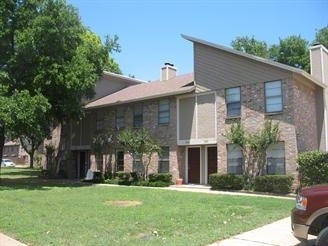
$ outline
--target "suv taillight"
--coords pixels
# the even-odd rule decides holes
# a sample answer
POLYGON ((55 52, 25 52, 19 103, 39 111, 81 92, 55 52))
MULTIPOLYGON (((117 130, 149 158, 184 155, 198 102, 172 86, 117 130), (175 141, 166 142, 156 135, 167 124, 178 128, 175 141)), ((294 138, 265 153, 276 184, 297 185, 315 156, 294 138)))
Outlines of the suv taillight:
POLYGON ((298 194, 296 198, 296 207, 297 209, 305 211, 307 207, 307 198, 303 196, 300 194, 298 194))

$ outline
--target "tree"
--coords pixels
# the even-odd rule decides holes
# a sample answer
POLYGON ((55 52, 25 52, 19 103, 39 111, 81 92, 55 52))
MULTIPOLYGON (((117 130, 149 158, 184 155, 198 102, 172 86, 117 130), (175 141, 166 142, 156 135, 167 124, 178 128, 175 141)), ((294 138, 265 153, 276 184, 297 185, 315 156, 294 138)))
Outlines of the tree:
POLYGON ((246 36, 242 37, 238 37, 233 41, 231 42, 231 46, 235 49, 249 54, 254 55, 265 58, 268 58, 269 56, 267 43, 263 41, 259 41, 254 38, 254 36, 250 37, 246 36))
POLYGON ((328 49, 328 26, 327 26, 325 27, 324 27, 316 31, 315 39, 314 43, 319 43, 323 45, 328 49))
MULTIPOLYGON (((112 39, 108 36, 104 45, 99 37, 83 26, 76 9, 70 5, 66 4, 65 0, 2 0, 0 6, 0 85, 6 85, 8 89, 3 96, 9 98, 18 91, 28 90, 32 97, 41 94, 46 98, 50 105, 47 115, 53 124, 78 120, 83 116, 83 99, 93 97, 95 83, 100 77, 105 67, 119 72, 119 65, 108 55, 114 51, 120 51, 117 36, 112 39)), ((26 128, 24 136, 28 136, 26 128)))
POLYGON ((115 63, 109 56, 109 52, 120 51, 116 36, 112 41, 109 37, 104 45, 102 44, 100 38, 82 25, 76 9, 69 5, 63 0, 55 0, 37 1, 25 0, 17 1, 5 0, 0 3, 2 18, 0 18, 0 52, 5 55, 0 58, 0 69, 8 75, 7 80, 1 81, 9 86, 9 92, 12 93, 16 90, 28 90, 32 95, 39 91, 47 98, 51 106, 49 115, 55 120, 59 122, 80 118, 82 114, 83 98, 89 98, 93 96, 95 83, 100 77, 105 66, 110 62, 115 63))
POLYGON ((270 50, 270 58, 278 62, 298 68, 302 69, 308 72, 310 71, 310 61, 308 48, 309 42, 300 36, 293 35, 288 37, 284 39, 280 39, 280 42, 278 46, 273 46, 270 50))
MULTIPOLYGON (((94 154, 95 154, 97 166, 97 169, 103 171, 103 155, 109 155, 109 162, 112 161, 110 157, 113 151, 113 150, 117 143, 117 131, 113 129, 112 129, 105 132, 101 132, 94 136, 92 140, 91 149, 94 154)), ((111 163, 108 163, 110 164, 106 167, 106 171, 112 171, 111 168, 111 163)), ((107 160, 106 163, 107 165, 107 160)))
POLYGON ((247 133, 240 122, 232 125, 230 129, 226 132, 225 137, 232 143, 238 145, 241 149, 244 157, 245 171, 245 175, 247 176, 248 186, 253 186, 256 175, 263 175, 263 169, 265 165, 266 161, 266 151, 269 146, 277 142, 279 138, 279 127, 278 123, 274 124, 270 121, 265 121, 263 129, 259 131, 252 134, 247 133))
POLYGON ((34 156, 35 152, 41 144, 50 131, 49 125, 49 119, 47 115, 48 110, 50 106, 46 98, 42 94, 38 94, 31 96, 28 91, 24 90, 25 91, 15 92, 12 97, 14 108, 10 114, 10 118, 12 122, 10 126, 10 135, 14 138, 19 138, 22 146, 29 155, 30 157, 30 168, 33 168, 34 162, 34 156))
POLYGON ((143 166, 144 171, 143 175, 145 180, 149 179, 148 178, 148 171, 152 156, 155 153, 159 153, 161 149, 159 145, 157 145, 151 137, 146 129, 127 129, 120 132, 117 138, 119 142, 132 157, 136 162, 136 159, 140 160, 143 166))
MULTIPOLYGON (((12 110, 13 106, 12 105, 12 99, 8 97, 5 96, 6 92, 7 92, 7 88, 1 84, 0 85, 0 109, 1 107, 0 114, 0 163, 1 163, 3 154, 3 150, 5 142, 8 125, 12 124, 12 119, 10 118, 10 114, 12 110)), ((4 76, 3 73, 0 73, 0 76, 4 76)), ((0 172, 1 170, 1 165, 0 166, 0 172)))

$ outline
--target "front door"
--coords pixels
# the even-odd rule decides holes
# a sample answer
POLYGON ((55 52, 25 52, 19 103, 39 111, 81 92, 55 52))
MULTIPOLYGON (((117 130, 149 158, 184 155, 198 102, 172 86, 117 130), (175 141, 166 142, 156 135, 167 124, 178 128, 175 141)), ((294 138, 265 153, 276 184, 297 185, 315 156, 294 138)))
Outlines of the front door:
POLYGON ((213 173, 217 173, 217 147, 208 147, 207 150, 207 155, 208 173, 208 178, 209 180, 209 175, 213 173))
POLYGON ((195 183, 199 184, 200 182, 200 148, 198 147, 191 147, 193 148, 188 148, 188 182, 191 183, 195 183))

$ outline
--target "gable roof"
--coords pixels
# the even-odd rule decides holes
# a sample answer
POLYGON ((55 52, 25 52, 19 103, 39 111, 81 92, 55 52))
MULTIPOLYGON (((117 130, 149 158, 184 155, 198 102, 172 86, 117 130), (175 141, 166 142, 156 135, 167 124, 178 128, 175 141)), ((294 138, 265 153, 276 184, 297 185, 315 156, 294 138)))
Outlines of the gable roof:
POLYGON ((219 50, 233 54, 239 56, 244 57, 248 59, 266 64, 275 67, 292 72, 293 73, 300 75, 309 80, 315 84, 321 87, 326 87, 324 84, 317 80, 311 75, 304 71, 304 70, 287 65, 267 59, 253 55, 249 54, 224 46, 216 44, 200 39, 186 35, 182 34, 181 35, 183 38, 192 42, 208 46, 219 50))
POLYGON ((112 94, 103 97, 95 101, 88 103, 84 108, 98 108, 107 106, 112 105, 117 105, 121 104, 128 103, 150 99, 162 97, 182 94, 194 91, 195 89, 194 81, 194 77, 193 73, 177 76, 171 79, 163 81, 156 81, 148 83, 144 83, 133 85, 118 91, 112 94))

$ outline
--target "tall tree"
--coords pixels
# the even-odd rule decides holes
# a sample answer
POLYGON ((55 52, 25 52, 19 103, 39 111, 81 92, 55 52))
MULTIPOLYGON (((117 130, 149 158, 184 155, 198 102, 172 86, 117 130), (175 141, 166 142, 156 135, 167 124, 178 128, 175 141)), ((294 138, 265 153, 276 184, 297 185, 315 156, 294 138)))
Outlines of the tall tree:
MULTIPOLYGON (((7 129, 8 127, 12 122, 11 117, 10 119, 10 114, 12 110, 12 99, 6 96, 5 95, 7 91, 7 88, 1 84, 0 85, 0 109, 1 107, 0 114, 0 163, 1 163, 3 154, 3 150, 5 142, 7 129)), ((0 72, 0 76, 1 78, 4 74, 0 72)), ((0 166, 0 171, 1 169, 1 165, 0 166)))
POLYGON ((40 93, 33 96, 30 95, 28 91, 24 90, 25 91, 15 92, 12 97, 14 107, 10 115, 10 119, 12 120, 12 124, 10 126, 11 137, 15 138, 19 138, 22 146, 29 155, 30 157, 30 168, 33 168, 34 162, 34 156, 35 152, 41 144, 50 131, 49 124, 50 126, 49 119, 47 113, 50 106, 46 98, 40 93))
POLYGON ((8 87, 7 92, 1 94, 4 102, 17 91, 27 90, 32 97, 40 93, 49 101, 48 116, 53 122, 61 122, 79 119, 83 113, 83 98, 89 98, 93 96, 95 83, 101 75, 105 66, 112 65, 110 69, 120 72, 118 64, 108 55, 112 52, 120 50, 117 37, 113 39, 107 38, 105 44, 93 33, 82 25, 77 11, 72 5, 67 5, 65 0, 1 0, 0 6, 0 84, 8 87))
POLYGON ((0 51, 6 55, 0 59, 0 69, 8 74, 8 81, 0 81, 7 84, 11 93, 15 90, 29 90, 32 95, 39 91, 46 97, 51 105, 50 114, 55 120, 61 121, 80 118, 82 110, 82 98, 92 98, 94 84, 101 75, 106 64, 110 61, 108 52, 119 51, 118 47, 117 38, 106 40, 106 44, 102 44, 99 37, 83 26, 76 9, 62 0, 3 0, 0 6, 3 15, 0 21, 0 51))
POLYGON ((284 39, 280 39, 280 42, 278 46, 273 46, 270 50, 270 57, 274 60, 281 63, 302 69, 306 71, 310 70, 309 47, 309 42, 300 36, 293 35, 288 37, 284 39))
POLYGON ((316 31, 316 34, 314 43, 319 43, 323 45, 328 49, 328 24, 327 26, 320 29, 316 31))
POLYGON ((268 58, 269 56, 267 43, 263 41, 259 41, 254 38, 254 36, 250 37, 246 36, 242 37, 238 37, 233 41, 231 42, 231 46, 235 49, 239 51, 265 58, 268 58))
POLYGON ((161 150, 160 146, 156 144, 149 134, 149 132, 145 129, 137 129, 131 130, 130 128, 119 133, 117 139, 118 141, 132 157, 134 161, 139 160, 143 166, 143 175, 145 180, 149 179, 148 178, 148 171, 152 156, 155 153, 159 153, 161 150))

